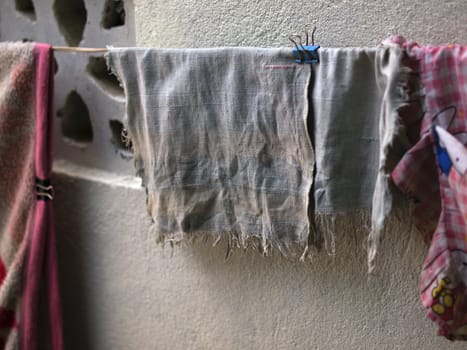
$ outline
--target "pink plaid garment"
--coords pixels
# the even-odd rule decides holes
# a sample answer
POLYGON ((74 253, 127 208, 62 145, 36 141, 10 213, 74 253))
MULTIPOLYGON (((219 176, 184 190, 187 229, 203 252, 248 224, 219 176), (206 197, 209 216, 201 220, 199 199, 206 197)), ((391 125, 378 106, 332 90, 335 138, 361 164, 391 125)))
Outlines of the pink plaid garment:
MULTIPOLYGON (((440 178, 440 183, 448 182, 448 190, 443 198, 443 208, 446 213, 446 234, 449 244, 450 256, 443 257, 440 261, 445 263, 446 268, 442 269, 437 278, 438 285, 431 290, 432 299, 431 310, 439 317, 443 319, 443 323, 447 325, 449 333, 445 336, 455 339, 467 339, 467 265, 466 261, 467 241, 467 148, 453 136, 444 130, 437 129, 436 136, 439 169, 441 169, 440 178)), ((440 244, 438 248, 444 248, 440 244)))
MULTIPOLYGON (((408 52, 411 57, 419 62, 419 71, 425 94, 424 112, 420 129, 420 139, 406 154, 393 171, 392 177, 397 186, 415 200, 416 204, 412 213, 415 224, 421 229, 427 241, 432 240, 423 267, 420 284, 422 301, 427 310, 427 316, 439 325, 438 334, 453 339, 467 339, 467 233, 462 211, 466 207, 458 204, 458 198, 464 194, 459 191, 459 181, 453 180, 456 185, 451 187, 447 176, 437 167, 436 148, 431 128, 436 124, 447 130, 466 146, 467 142, 467 47, 452 45, 436 47, 421 47, 413 43, 409 44, 396 39, 408 52)), ((401 115, 402 123, 407 116, 401 115)))

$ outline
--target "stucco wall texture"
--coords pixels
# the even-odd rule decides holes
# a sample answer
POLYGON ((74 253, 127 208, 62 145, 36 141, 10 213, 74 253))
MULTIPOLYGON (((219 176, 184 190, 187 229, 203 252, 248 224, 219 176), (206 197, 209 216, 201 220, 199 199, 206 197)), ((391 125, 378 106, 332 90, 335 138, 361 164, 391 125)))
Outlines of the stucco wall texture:
MULTIPOLYGON (((150 232, 144 194, 137 179, 125 175, 133 172, 130 161, 123 163, 114 150, 109 150, 103 167, 87 161, 80 152, 64 146, 58 153, 65 161, 56 161, 54 180, 56 184, 55 202, 66 349, 377 349, 465 349, 465 343, 452 343, 435 335, 435 326, 425 317, 418 293, 419 274, 426 248, 417 234, 407 226, 387 231, 382 247, 376 275, 368 277, 363 232, 338 237, 336 256, 332 257, 323 252, 314 256, 310 263, 293 263, 277 257, 263 258, 256 253, 237 251, 225 262, 225 242, 214 248, 202 243, 170 249, 156 244, 150 232)), ((467 0, 447 1, 422 0, 406 1, 277 1, 135 0, 136 43, 141 46, 169 47, 254 46, 291 46, 287 38, 291 33, 301 32, 308 23, 318 26, 316 41, 323 46, 373 46, 389 35, 398 33, 422 43, 467 42, 467 0)), ((107 127, 108 117, 92 119, 102 129, 107 127)), ((63 69, 56 78, 66 79, 63 69)), ((66 55, 59 58, 65 66, 66 55)))
POLYGON ((368 1, 364 0, 302 1, 282 0, 233 0, 229 1, 195 0, 169 0, 165 1, 135 0, 136 26, 137 43, 141 46, 174 47, 247 46, 271 47, 280 46, 290 46, 289 35, 296 32, 302 32, 307 24, 317 25, 316 40, 320 45, 328 47, 357 46, 371 46, 379 44, 381 40, 392 34, 400 34, 409 39, 423 43, 440 44, 448 42, 467 43, 467 0, 461 0, 394 0, 390 1, 380 0, 368 1))
POLYGON ((157 245, 149 231, 143 191, 135 189, 135 184, 127 179, 97 171, 89 173, 59 163, 55 170, 57 231, 60 235, 58 245, 67 349, 346 349, 465 349, 465 343, 454 344, 435 335, 435 327, 425 317, 418 293, 418 283, 420 268, 426 249, 417 234, 406 227, 390 232, 382 246, 377 275, 367 276, 366 254, 363 248, 364 236, 362 232, 339 237, 335 258, 323 253, 314 256, 311 262, 295 263, 279 258, 263 258, 258 253, 237 251, 225 262, 226 243, 222 242, 215 248, 203 243, 178 247, 173 250, 168 246, 163 249, 157 245))

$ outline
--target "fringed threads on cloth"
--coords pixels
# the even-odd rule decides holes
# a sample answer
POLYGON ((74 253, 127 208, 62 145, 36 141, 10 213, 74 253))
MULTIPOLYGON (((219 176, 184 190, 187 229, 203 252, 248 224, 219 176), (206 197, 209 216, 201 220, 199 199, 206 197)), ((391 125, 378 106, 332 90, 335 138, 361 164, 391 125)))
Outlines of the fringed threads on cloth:
POLYGON ((222 232, 218 231, 214 232, 185 232, 163 233, 157 231, 152 224, 150 230, 152 236, 156 236, 156 242, 164 246, 168 243, 172 249, 181 244, 193 244, 199 240, 204 244, 210 243, 214 248, 222 241, 226 240, 225 260, 229 259, 235 250, 250 250, 258 252, 265 257, 273 256, 276 252, 283 258, 287 259, 304 261, 309 257, 312 250, 306 242, 285 242, 278 240, 266 240, 260 236, 251 235, 245 236, 237 232, 222 232))
MULTIPOLYGON (((324 243, 324 248, 327 254, 331 256, 335 255, 339 244, 343 239, 343 235, 349 236, 344 241, 354 241, 354 246, 359 247, 363 250, 367 251, 368 247, 368 241, 367 237, 372 233, 371 221, 372 217, 372 209, 361 209, 350 212, 344 212, 328 214, 316 214, 315 219, 315 229, 323 239, 324 243)), ((389 229, 392 230, 407 229, 406 217, 408 208, 407 202, 398 202, 398 206, 394 208, 385 219, 385 225, 382 229, 382 233, 389 229)))
POLYGON ((308 254, 309 223, 307 214, 314 160, 307 129, 308 102, 307 97, 311 73, 311 66, 290 64, 293 58, 289 49, 226 48, 212 49, 178 49, 110 48, 106 61, 124 87, 126 95, 126 110, 125 126, 133 148, 137 175, 141 177, 147 193, 147 208, 153 223, 152 229, 158 240, 173 245, 183 241, 191 241, 199 237, 209 237, 216 243, 222 235, 228 238, 227 256, 235 248, 253 247, 266 256, 277 250, 282 255, 303 257, 308 254), (271 64, 278 68, 264 69, 271 64))
POLYGON ((370 274, 375 268, 377 252, 387 219, 393 209, 394 203, 394 198, 401 198, 391 178, 392 172, 406 151, 410 148, 414 141, 413 136, 407 133, 409 123, 415 123, 420 122, 423 116, 423 91, 419 72, 416 61, 409 56, 407 52, 395 44, 391 40, 387 40, 383 43, 383 47, 389 47, 400 52, 396 55, 380 56, 381 81, 380 88, 386 92, 382 104, 380 126, 380 166, 373 199, 373 204, 371 230, 368 240, 368 266, 370 274))
POLYGON ((326 253, 333 256, 336 252, 336 241, 339 241, 339 235, 344 234, 353 236, 356 241, 356 231, 362 231, 368 233, 370 232, 371 214, 371 210, 360 209, 362 210, 356 210, 352 212, 346 212, 327 214, 315 214, 315 224, 314 226, 319 235, 323 240, 326 253))
POLYGON ((228 255, 235 248, 251 247, 268 256, 275 249, 284 256, 299 256, 302 261, 310 254, 311 247, 319 248, 322 243, 329 254, 335 254, 337 232, 362 229, 369 232, 367 245, 369 271, 374 270, 376 253, 383 229, 394 203, 390 173, 409 145, 404 133, 404 124, 400 122, 399 111, 411 107, 417 99, 410 88, 414 71, 402 64, 404 53, 399 47, 389 45, 371 49, 324 49, 320 52, 321 62, 317 66, 292 65, 287 69, 262 70, 265 64, 290 61, 288 50, 242 49, 190 49, 186 50, 112 49, 106 55, 108 65, 125 90, 127 111, 122 139, 134 149, 136 173, 142 178, 147 194, 147 206, 159 242, 176 243, 195 240, 198 236, 210 237, 217 243, 222 235, 228 237, 228 255), (257 113, 248 108, 239 107, 239 100, 248 101, 254 90, 260 104, 276 95, 280 97, 275 110, 268 109, 269 102, 257 113), (309 191, 313 180, 314 151, 316 156, 317 175, 313 195, 315 213, 305 222, 309 191), (255 73, 250 76, 223 74, 228 70, 235 70, 241 61, 255 73), (308 109, 314 125, 312 135, 314 150, 306 134, 308 109), (152 61, 149 76, 134 71, 134 67, 147 64, 152 61), (242 122, 252 126, 247 130, 235 121, 246 116, 242 122), (282 169, 301 169, 294 176, 282 169), (277 119, 278 109, 289 116, 277 119), (310 68, 314 70, 314 82, 310 84, 310 68), (297 208, 285 216, 283 208, 297 208), (203 89, 193 87, 203 81, 203 89), (282 99, 280 94, 289 95, 288 99, 282 99), (216 76, 206 81, 213 71, 216 76), (189 63, 194 60, 198 63, 195 67, 189 63), (270 175, 264 169, 274 170, 270 175))
POLYGON ((127 128, 124 126, 122 129, 120 137, 123 144, 126 148, 132 150, 132 142, 130 137, 129 137, 127 128))
MULTIPOLYGON (((376 48, 345 48, 339 49, 325 48, 320 51, 320 64, 313 66, 315 71, 312 98, 312 103, 314 110, 314 148, 316 159, 316 171, 313 196, 315 203, 317 226, 321 226, 322 233, 317 235, 324 240, 327 251, 332 253, 335 249, 336 236, 332 234, 330 228, 338 229, 335 222, 338 218, 342 222, 358 222, 368 229, 368 266, 370 273, 374 269, 378 246, 385 224, 395 204, 390 175, 407 146, 402 130, 398 110, 410 103, 404 88, 411 74, 409 70, 402 67, 403 51, 395 45, 383 45, 376 48), (360 214, 361 220, 355 220, 360 214)), ((347 233, 351 228, 345 224, 339 228, 347 233)))

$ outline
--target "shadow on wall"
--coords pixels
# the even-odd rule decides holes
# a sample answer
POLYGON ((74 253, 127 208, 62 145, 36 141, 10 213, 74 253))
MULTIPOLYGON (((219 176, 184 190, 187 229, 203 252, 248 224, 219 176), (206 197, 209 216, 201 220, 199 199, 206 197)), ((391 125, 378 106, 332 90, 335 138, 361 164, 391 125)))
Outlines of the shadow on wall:
POLYGON ((61 291, 63 326, 65 349, 94 349, 92 331, 93 317, 88 306, 91 305, 91 289, 86 277, 88 275, 89 267, 83 257, 82 251, 89 245, 90 236, 87 229, 84 225, 82 218, 87 213, 83 212, 88 206, 89 199, 84 191, 79 190, 80 186, 76 187, 76 179, 62 186, 62 182, 54 173, 52 182, 56 183, 54 200, 55 222, 57 237, 57 253, 61 291), (73 205, 69 207, 62 205, 68 202, 71 196, 73 205), (57 218, 66 218, 66 220, 57 220, 57 218))
POLYGON ((336 222, 337 227, 347 227, 346 234, 336 235, 336 256, 329 256, 324 250, 311 256, 311 260, 303 263, 286 260, 277 255, 265 258, 255 251, 235 250, 226 262, 227 241, 223 240, 214 248, 210 242, 176 246, 172 251, 168 243, 163 250, 155 241, 155 234, 150 231, 144 192, 71 177, 56 175, 56 201, 57 235, 66 345, 67 349, 283 349, 437 349, 447 341, 435 336, 435 326, 425 317, 418 290, 420 270, 426 249, 419 235, 411 231, 408 223, 400 223, 395 219, 382 242, 376 275, 367 276, 366 233, 363 228, 352 231, 346 220, 336 222))

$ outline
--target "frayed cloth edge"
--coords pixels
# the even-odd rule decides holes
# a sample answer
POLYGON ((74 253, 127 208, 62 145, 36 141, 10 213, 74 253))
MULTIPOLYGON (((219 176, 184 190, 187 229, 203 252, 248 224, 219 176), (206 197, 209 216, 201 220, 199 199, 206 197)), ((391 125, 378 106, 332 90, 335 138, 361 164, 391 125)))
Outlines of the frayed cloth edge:
POLYGON ((227 245, 225 255, 225 260, 229 259, 235 250, 247 250, 259 252, 262 256, 267 257, 274 255, 277 251, 281 257, 293 260, 305 261, 311 254, 313 250, 306 241, 285 241, 278 239, 266 239, 259 235, 246 235, 238 232, 230 231, 211 231, 169 232, 171 233, 157 231, 153 224, 150 229, 151 233, 156 239, 156 243, 161 244, 164 248, 167 243, 173 248, 184 243, 193 244, 198 240, 206 244, 210 243, 213 247, 217 246, 223 239, 226 239, 227 245))
MULTIPOLYGON (((332 213, 316 213, 314 217, 314 223, 312 226, 312 234, 316 235, 324 244, 324 249, 327 254, 333 256, 336 254, 337 247, 343 235, 350 235, 355 242, 355 246, 360 246, 364 250, 368 250, 370 236, 373 232, 372 223, 372 209, 356 209, 351 211, 347 211, 332 213), (368 237, 363 239, 360 237, 368 237)), ((409 209, 408 202, 404 202, 399 205, 392 208, 391 212, 385 219, 385 226, 380 230, 383 232, 401 227, 406 224, 406 217, 409 209)))
POLYGON ((391 147, 398 141, 405 137, 405 128, 401 111, 413 104, 419 104, 421 96, 420 89, 420 83, 415 90, 409 90, 409 86, 413 86, 408 82, 418 73, 411 68, 403 64, 404 55, 408 53, 397 45, 385 43, 384 47, 397 47, 400 51, 398 57, 399 65, 395 80, 389 81, 385 91, 391 91, 391 85, 395 85, 393 96, 387 96, 384 98, 392 98, 394 107, 389 111, 389 115, 385 117, 390 123, 386 126, 386 130, 380 136, 384 142, 381 146, 380 165, 373 200, 373 208, 371 216, 371 226, 368 238, 368 273, 374 272, 376 265, 377 252, 386 226, 388 226, 388 218, 393 210, 394 202, 393 197, 391 173, 395 166, 388 168, 391 147), (377 192, 384 193, 382 197, 377 192))

